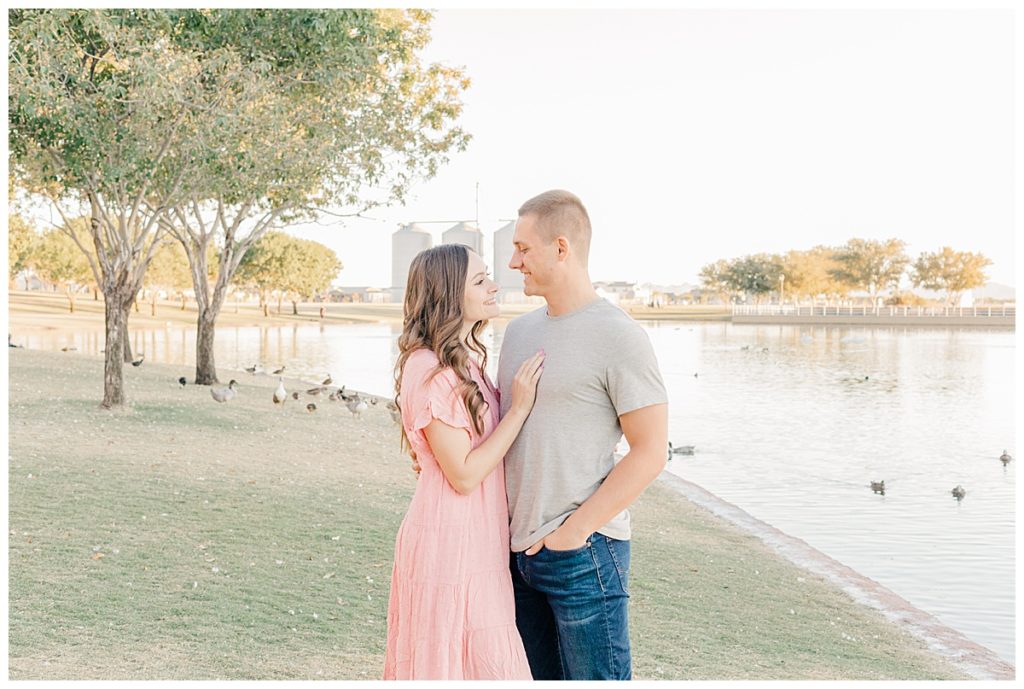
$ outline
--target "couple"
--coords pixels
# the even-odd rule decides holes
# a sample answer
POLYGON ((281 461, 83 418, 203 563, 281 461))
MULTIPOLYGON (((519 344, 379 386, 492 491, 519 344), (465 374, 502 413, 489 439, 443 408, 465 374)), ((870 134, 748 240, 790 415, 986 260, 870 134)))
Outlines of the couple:
POLYGON ((388 612, 384 679, 631 679, 631 662, 627 620, 630 520, 627 508, 665 467, 667 438, 667 397, 650 341, 641 327, 619 308, 598 297, 590 281, 587 264, 591 230, 588 214, 577 196, 557 189, 528 200, 519 210, 510 267, 523 272, 525 293, 544 297, 548 305, 509 322, 500 353, 497 388, 486 375, 487 351, 478 338, 488 319, 498 316, 497 289, 481 257, 462 245, 443 245, 419 253, 410 267, 396 372, 403 441, 413 451, 420 473, 418 485, 397 535, 388 612), (616 465, 613 448, 624 434, 631 451, 616 465))

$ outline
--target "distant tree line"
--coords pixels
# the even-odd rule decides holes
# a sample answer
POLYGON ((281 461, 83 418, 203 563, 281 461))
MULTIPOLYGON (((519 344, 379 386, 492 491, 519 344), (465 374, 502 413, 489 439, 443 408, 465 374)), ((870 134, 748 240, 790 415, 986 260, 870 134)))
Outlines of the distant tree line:
POLYGON ((905 242, 896 238, 883 241, 853 238, 840 247, 818 246, 808 250, 792 250, 782 255, 762 253, 715 261, 702 267, 699 276, 703 288, 728 304, 737 298, 752 298, 757 304, 774 293, 779 298, 787 297, 796 302, 822 300, 829 302, 845 299, 853 292, 865 292, 874 304, 883 293, 888 293, 890 303, 900 304, 915 299, 914 295, 902 294, 899 289, 902 278, 907 275, 912 285, 944 293, 946 306, 958 306, 965 291, 985 285, 988 278, 985 270, 993 262, 982 254, 955 250, 945 246, 936 252, 923 252, 912 262, 905 252, 905 242))
MULTIPOLYGON (((292 314, 298 314, 298 302, 322 297, 344 266, 334 251, 319 242, 296 238, 279 231, 270 231, 254 243, 242 258, 232 285, 237 290, 251 290, 258 293, 265 317, 269 316, 268 301, 270 294, 277 297, 277 312, 281 314, 281 302, 286 299, 292 303, 292 314)), ((95 286, 88 258, 69 235, 73 233, 81 239, 88 235, 88 218, 73 219, 70 228, 58 227, 39 234, 21 216, 9 214, 9 274, 12 278, 28 268, 43 281, 63 290, 68 299, 69 312, 74 312, 76 294, 84 287, 95 286)), ((194 286, 189 257, 180 242, 167 237, 157 247, 144 276, 142 293, 148 296, 151 315, 155 315, 159 294, 176 295, 181 301, 181 309, 185 309, 186 295, 194 286)), ((209 283, 215 281, 218 271, 219 254, 215 245, 207 246, 206 278, 209 283)))

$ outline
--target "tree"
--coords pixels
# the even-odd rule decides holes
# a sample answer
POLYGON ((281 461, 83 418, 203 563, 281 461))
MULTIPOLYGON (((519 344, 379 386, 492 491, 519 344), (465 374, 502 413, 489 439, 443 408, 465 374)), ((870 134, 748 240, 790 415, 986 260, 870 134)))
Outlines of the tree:
MULTIPOLYGON (((236 275, 238 282, 254 289, 259 293, 260 305, 265 317, 269 316, 268 301, 270 291, 285 283, 285 252, 291 238, 283 232, 270 231, 250 246, 244 255, 236 275)), ((280 314, 280 301, 278 310, 280 314)))
MULTIPOLYGON (((44 280, 63 288, 69 303, 69 312, 74 313, 75 309, 74 294, 79 288, 88 284, 92 277, 92 272, 87 258, 78 247, 67 231, 59 228, 55 228, 44 233, 38 243, 31 259, 31 264, 36 273, 44 280)), ((85 235, 84 222, 79 221, 73 231, 81 235, 85 235)))
POLYGON ((730 262, 724 258, 704 266, 700 269, 699 276, 703 290, 716 294, 723 303, 727 304, 731 303, 733 288, 728 279, 730 267, 730 262))
POLYGON ((88 260, 95 280, 104 294, 106 328, 103 407, 109 408, 125 404, 122 363, 126 354, 128 315, 160 239, 159 217, 175 202, 197 159, 196 146, 183 125, 189 113, 205 104, 197 97, 209 75, 224 67, 220 62, 199 63, 190 53, 169 50, 168 36, 172 26, 165 10, 15 9, 9 12, 9 141, 13 174, 20 188, 47 198, 68 226, 79 208, 89 217, 88 240, 65 230, 88 260))
POLYGON ((934 253, 923 252, 912 265, 911 279, 914 285, 928 289, 946 292, 946 306, 958 306, 965 291, 982 286, 987 282, 986 267, 992 264, 991 260, 979 253, 956 251, 947 246, 934 253))
POLYGON ((909 261, 904 252, 905 242, 897 239, 889 239, 885 241, 867 240, 854 238, 838 249, 834 256, 837 266, 829 271, 834 279, 854 289, 860 289, 868 292, 873 303, 877 303, 877 296, 884 289, 897 290, 900 280, 909 261))
MULTIPOLYGON (((157 296, 161 290, 166 290, 180 295, 182 311, 185 306, 185 291, 192 286, 192 278, 188 258, 180 243, 172 239, 165 239, 158 248, 145 274, 143 286, 150 292, 151 315, 155 316, 157 296)), ((214 253, 214 247, 210 246, 210 265, 216 265, 216 259, 214 253)))
POLYGON ((33 228, 19 215, 9 213, 8 232, 9 264, 9 283, 12 289, 17 275, 24 270, 29 267, 31 258, 35 251, 40 238, 33 228))
POLYGON ((184 125, 199 148, 200 165, 190 172, 188 189, 163 220, 163 227, 183 244, 190 261, 198 309, 196 383, 207 384, 217 380, 213 348, 215 325, 228 287, 246 253, 270 228, 313 216, 325 207, 340 207, 353 215, 378 205, 402 201, 412 181, 433 176, 450 151, 464 149, 469 138, 452 124, 462 110, 458 97, 469 83, 460 70, 422 64, 418 54, 429 40, 430 13, 417 10, 348 10, 185 10, 168 12, 174 26, 171 36, 174 45, 203 61, 222 61, 231 68, 217 71, 205 83, 203 107, 190 111, 184 125), (220 268, 212 285, 207 282, 206 249, 217 243, 220 268))
POLYGON ((449 125, 462 109, 456 97, 469 83, 457 70, 421 65, 416 53, 429 41, 429 13, 416 10, 121 10, 15 9, 9 15, 9 136, 13 171, 19 186, 47 197, 67 223, 70 205, 87 209, 95 257, 89 263, 107 303, 103 407, 124 404, 122 369, 128 314, 163 233, 173 229, 188 250, 201 314, 196 379, 211 383, 213 322, 245 247, 244 228, 255 238, 275 222, 296 219, 326 205, 360 208, 401 199, 413 180, 433 175, 451 150, 465 147, 467 136, 449 125), (212 290, 204 284, 206 247, 216 233, 220 233, 220 274, 212 290))
POLYGON ((298 315, 297 305, 298 299, 310 299, 328 288, 343 267, 333 250, 315 241, 292 238, 284 252, 284 281, 281 285, 282 290, 289 294, 293 307, 293 315, 298 315))
POLYGON ((782 259, 778 256, 761 253, 740 258, 732 261, 725 276, 726 283, 735 291, 754 296, 756 302, 760 303, 762 297, 777 289, 780 282, 779 277, 782 273, 782 259))
POLYGON ((844 291, 843 285, 834 279, 830 272, 838 268, 834 258, 835 248, 820 245, 808 250, 792 250, 786 253, 782 260, 782 272, 785 277, 785 290, 797 300, 801 297, 806 297, 812 300, 819 296, 831 296, 844 291))

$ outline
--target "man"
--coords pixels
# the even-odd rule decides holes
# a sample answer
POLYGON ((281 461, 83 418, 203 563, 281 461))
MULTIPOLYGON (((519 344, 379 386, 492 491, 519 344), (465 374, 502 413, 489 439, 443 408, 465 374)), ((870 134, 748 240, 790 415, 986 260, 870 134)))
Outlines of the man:
POLYGON ((667 439, 667 396, 649 339, 643 329, 623 311, 597 296, 589 277, 588 256, 591 233, 590 219, 581 201, 568 191, 552 190, 528 200, 519 210, 509 267, 523 272, 525 294, 543 296, 548 304, 509 323, 505 332, 499 362, 502 415, 511 403, 511 381, 520 364, 539 350, 546 352, 545 367, 532 413, 504 459, 511 523, 511 572, 515 591, 517 624, 535 680, 631 679, 631 662, 627 616, 630 522, 628 507, 665 467, 667 439), (631 450, 617 465, 614 461, 614 448, 624 434, 631 450))

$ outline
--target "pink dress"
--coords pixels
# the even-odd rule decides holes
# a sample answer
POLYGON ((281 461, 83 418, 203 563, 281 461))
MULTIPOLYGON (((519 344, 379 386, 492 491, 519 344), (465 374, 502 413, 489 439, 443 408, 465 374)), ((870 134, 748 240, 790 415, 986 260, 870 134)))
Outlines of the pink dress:
POLYGON ((515 624, 515 601, 509 569, 509 522, 503 463, 497 466, 470 495, 462 495, 450 487, 422 432, 434 417, 451 426, 467 429, 474 449, 492 432, 499 419, 498 394, 476 363, 471 364, 472 375, 490 408, 484 411, 484 433, 478 436, 457 387, 459 381, 453 370, 447 369, 428 379, 439 361, 434 353, 423 348, 411 354, 404 368, 399 401, 404 428, 422 468, 412 501, 397 534, 387 620, 387 640, 384 679, 415 680, 442 679, 496 680, 532 678, 523 645, 515 624))

